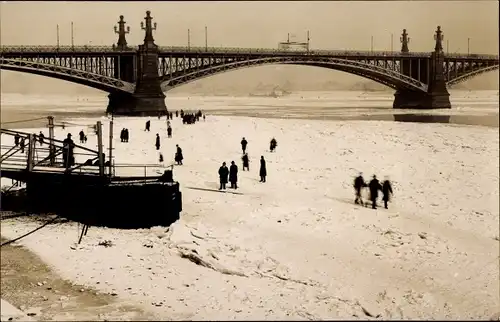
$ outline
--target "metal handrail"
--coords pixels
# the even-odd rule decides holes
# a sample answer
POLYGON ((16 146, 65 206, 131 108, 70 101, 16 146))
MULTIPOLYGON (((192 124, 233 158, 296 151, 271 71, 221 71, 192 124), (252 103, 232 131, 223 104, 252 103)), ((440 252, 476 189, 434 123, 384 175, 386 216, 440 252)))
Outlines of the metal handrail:
MULTIPOLYGON (((320 55, 339 56, 358 56, 387 57, 403 57, 407 56, 414 57, 429 57, 431 52, 412 52, 404 53, 396 51, 336 50, 321 49, 309 50, 289 50, 266 48, 220 47, 196 47, 174 46, 158 46, 160 54, 177 53, 217 54, 249 54, 253 55, 258 54, 264 55, 269 54, 306 55, 316 56, 320 55)), ((107 53, 123 53, 138 51, 138 46, 132 46, 124 49, 111 46, 58 46, 37 45, 33 46, 0 46, 0 54, 15 53, 107 53)), ((499 55, 484 54, 445 53, 445 57, 453 58, 478 59, 499 59, 499 55)))

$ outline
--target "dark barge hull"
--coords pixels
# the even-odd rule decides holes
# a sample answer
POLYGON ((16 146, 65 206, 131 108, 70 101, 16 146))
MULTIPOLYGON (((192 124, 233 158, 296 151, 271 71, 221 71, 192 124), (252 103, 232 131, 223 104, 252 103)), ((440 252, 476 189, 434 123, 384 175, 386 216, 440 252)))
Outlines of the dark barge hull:
POLYGON ((180 191, 178 182, 164 182, 161 177, 138 178, 134 177, 112 179, 89 174, 78 174, 50 173, 9 171, 2 170, 1 176, 25 182, 27 186, 25 190, 14 195, 2 194, 2 200, 0 206, 3 210, 26 211, 36 213, 55 213, 72 220, 93 226, 104 226, 116 228, 148 228, 154 226, 168 226, 179 219, 182 208, 182 195, 180 191), (20 207, 24 209, 8 209, 20 207))

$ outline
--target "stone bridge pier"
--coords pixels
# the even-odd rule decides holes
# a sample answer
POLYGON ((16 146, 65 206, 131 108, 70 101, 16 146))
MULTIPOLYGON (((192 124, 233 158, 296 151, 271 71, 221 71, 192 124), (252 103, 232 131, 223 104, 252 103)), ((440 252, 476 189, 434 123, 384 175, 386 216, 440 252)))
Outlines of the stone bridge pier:
MULTIPOLYGON (((108 95, 109 101, 107 109, 107 113, 111 113, 115 115, 132 116, 154 116, 166 114, 167 110, 165 102, 165 95, 161 88, 161 82, 158 71, 158 46, 154 43, 153 30, 156 30, 156 23, 152 24, 152 19, 150 11, 146 11, 145 24, 141 21, 141 29, 145 31, 144 44, 140 45, 132 64, 123 62, 121 70, 127 75, 134 75, 133 79, 126 79, 136 83, 135 92, 130 94, 122 92, 115 92, 108 95)), ((120 50, 127 48, 127 44, 125 39, 125 35, 129 30, 125 31, 123 16, 120 16, 119 29, 114 31, 120 35, 115 49, 120 50)), ((124 79, 124 74, 119 77, 124 79)))
MULTIPOLYGON (((444 76, 443 63, 444 65, 444 54, 442 45, 443 35, 440 26, 438 26, 434 38, 436 42, 434 50, 431 54, 431 58, 426 64, 422 64, 417 67, 417 64, 413 64, 413 68, 410 60, 401 59, 401 73, 407 76, 414 77, 417 72, 428 76, 428 87, 427 92, 414 91, 403 89, 397 89, 394 95, 393 109, 438 109, 451 108, 451 104, 449 98, 450 95, 446 87, 446 82, 444 76), (421 70, 415 71, 415 67, 421 70)), ((408 47, 409 37, 404 29, 401 39, 402 47, 401 53, 409 53, 408 47)))

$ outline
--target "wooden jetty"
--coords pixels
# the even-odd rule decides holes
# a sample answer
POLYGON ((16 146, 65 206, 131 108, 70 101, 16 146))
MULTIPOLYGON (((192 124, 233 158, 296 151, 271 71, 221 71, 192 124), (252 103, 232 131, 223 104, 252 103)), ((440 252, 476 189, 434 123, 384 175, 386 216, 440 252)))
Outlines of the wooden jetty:
POLYGON ((97 121, 98 152, 80 145, 72 144, 72 148, 65 142, 53 138, 53 119, 49 118, 49 137, 43 138, 37 134, 1 129, 0 177, 11 179, 13 183, 11 187, 3 189, 0 201, 0 209, 36 213, 54 213, 87 225, 121 228, 146 228, 154 226, 167 226, 179 219, 182 208, 182 196, 178 183, 173 180, 173 169, 167 170, 159 165, 125 165, 115 164, 111 156, 112 147, 110 143, 109 161, 105 161, 102 145, 102 123, 97 121), (142 170, 140 176, 134 175, 117 176, 116 171, 121 168, 126 172, 142 170), (24 147, 19 143, 24 141, 24 147))

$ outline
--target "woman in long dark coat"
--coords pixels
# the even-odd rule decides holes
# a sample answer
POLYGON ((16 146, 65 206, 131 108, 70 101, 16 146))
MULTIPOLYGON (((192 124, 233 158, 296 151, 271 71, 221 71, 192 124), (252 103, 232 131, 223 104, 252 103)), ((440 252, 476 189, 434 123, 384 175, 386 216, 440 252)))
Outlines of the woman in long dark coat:
POLYGON ((260 169, 259 174, 261 178, 260 182, 266 182, 267 171, 266 168, 266 164, 265 160, 263 156, 261 156, 260 163, 260 169))

